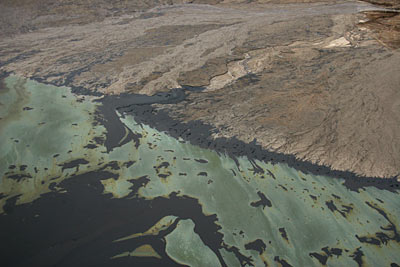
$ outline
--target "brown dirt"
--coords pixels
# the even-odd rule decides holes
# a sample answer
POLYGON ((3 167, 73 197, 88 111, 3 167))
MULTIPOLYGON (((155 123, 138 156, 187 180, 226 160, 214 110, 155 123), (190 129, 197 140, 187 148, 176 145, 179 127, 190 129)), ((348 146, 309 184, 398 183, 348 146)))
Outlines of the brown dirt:
POLYGON ((369 21, 360 24, 360 26, 366 27, 373 31, 375 38, 383 44, 389 48, 396 49, 400 48, 400 11, 388 12, 370 11, 365 13, 369 21))

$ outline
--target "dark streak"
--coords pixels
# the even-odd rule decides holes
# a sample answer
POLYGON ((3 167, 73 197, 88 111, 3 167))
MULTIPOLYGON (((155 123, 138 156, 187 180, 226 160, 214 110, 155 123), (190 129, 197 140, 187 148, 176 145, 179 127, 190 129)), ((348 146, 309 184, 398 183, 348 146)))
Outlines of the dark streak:
POLYGON ((252 170, 254 174, 264 174, 264 169, 262 168, 258 165, 256 163, 253 159, 249 159, 250 162, 253 168, 252 170))
POLYGON ((129 195, 129 196, 136 195, 139 188, 142 187, 146 186, 149 181, 150 183, 150 180, 147 175, 143 175, 145 176, 138 177, 140 178, 130 179, 128 181, 133 184, 132 185, 129 189, 133 190, 132 191, 129 195))
POLYGON ((330 251, 331 254, 328 254, 331 255, 332 253, 332 255, 336 255, 338 257, 342 255, 342 252, 343 250, 339 248, 332 248, 330 251))
POLYGON ((352 207, 348 206, 341 206, 345 208, 344 211, 342 210, 337 209, 337 208, 333 201, 331 199, 330 201, 326 201, 325 203, 329 210, 331 210, 333 212, 337 211, 340 215, 341 214, 345 219, 348 212, 349 213, 352 209, 352 207))
POLYGON ((7 176, 7 178, 15 180, 18 182, 23 179, 26 178, 31 178, 33 177, 29 174, 13 174, 15 175, 11 175, 7 176))
POLYGON ((314 253, 309 253, 310 256, 316 258, 322 265, 326 265, 328 257, 329 256, 318 254, 320 253, 312 252, 314 253))
POLYGON ((286 260, 282 259, 281 260, 279 256, 275 256, 274 259, 274 261, 279 263, 279 265, 280 263, 282 267, 293 267, 293 266, 289 264, 286 260))
POLYGON ((169 162, 163 162, 157 166, 156 169, 167 168, 170 166, 169 162))
POLYGON ((40 50, 33 50, 22 53, 18 54, 18 55, 3 62, 0 62, 0 67, 4 66, 17 61, 26 59, 27 58, 40 52, 40 50))
POLYGON ((171 175, 172 174, 158 174, 158 177, 165 179, 171 175))
POLYGON ((379 232, 375 233, 375 237, 361 236, 362 237, 356 236, 359 241, 376 245, 384 244, 386 245, 391 240, 399 243, 400 241, 400 236, 397 230, 396 226, 388 216, 385 211, 376 206, 369 202, 365 202, 369 207, 375 210, 386 219, 389 223, 389 225, 385 227, 379 227, 383 230, 392 232, 392 236, 390 236, 382 232, 379 232))
POLYGON ((281 227, 283 228, 279 228, 279 231, 283 239, 285 239, 288 243, 289 241, 287 234, 285 230, 285 228, 281 227))
POLYGON ((99 169, 100 170, 104 170, 108 168, 112 170, 119 170, 120 168, 118 161, 111 161, 109 162, 99 169))
POLYGON ((351 255, 349 256, 352 257, 355 262, 357 262, 358 266, 361 267, 362 267, 363 263, 362 256, 363 258, 364 254, 361 249, 361 247, 360 247, 351 255))
POLYGON ((208 161, 204 159, 194 159, 195 161, 203 164, 208 163, 208 161))
POLYGON ((288 191, 286 187, 280 184, 277 185, 280 186, 283 190, 288 191))
POLYGON ((261 254, 265 251, 266 247, 266 245, 261 239, 257 239, 257 240, 250 242, 246 244, 245 245, 245 249, 248 250, 254 250, 261 254))
POLYGON ((380 246, 381 243, 380 240, 377 239, 373 237, 369 237, 363 236, 365 237, 360 237, 357 235, 355 235, 358 240, 362 243, 366 243, 375 245, 380 246))
POLYGON ((236 258, 238 259, 240 264, 242 267, 247 266, 254 266, 253 261, 251 257, 247 257, 240 253, 239 249, 238 248, 233 246, 229 247, 227 245, 223 245, 226 251, 234 253, 236 258))
POLYGON ((60 166, 62 166, 62 172, 66 169, 72 168, 76 167, 76 171, 80 170, 79 169, 79 165, 84 165, 89 163, 90 162, 84 159, 77 159, 61 164, 57 165, 60 166))
POLYGON ((128 162, 124 162, 122 166, 126 166, 124 167, 128 168, 134 164, 135 163, 137 162, 135 161, 126 161, 128 162))
POLYGON ((272 207, 272 203, 271 202, 262 192, 258 191, 257 193, 260 198, 260 200, 255 202, 250 203, 250 205, 254 207, 263 206, 263 208, 267 207, 265 206, 272 207))
POLYGON ((21 165, 19 169, 21 170, 19 171, 24 171, 27 167, 27 165, 21 165))
POLYGON ((269 170, 267 168, 267 173, 274 179, 276 180, 276 178, 274 174, 269 170))
POLYGON ((334 248, 324 247, 321 249, 323 252, 324 253, 320 253, 312 252, 314 253, 309 253, 310 256, 316 258, 322 265, 326 265, 328 259, 334 255, 338 257, 342 255, 343 250, 339 248, 334 248))
POLYGON ((353 210, 353 207, 346 205, 342 205, 343 209, 342 210, 343 213, 347 215, 348 214, 353 210))
POLYGON ((97 145, 95 144, 87 144, 87 145, 82 148, 90 149, 94 149, 97 148, 97 145))
POLYGON ((102 124, 106 129, 106 137, 103 145, 107 148, 107 152, 112 151, 115 147, 119 147, 133 140, 137 149, 140 144, 140 139, 142 135, 138 133, 133 133, 129 128, 124 125, 117 115, 115 108, 107 104, 107 99, 106 102, 101 105, 97 107, 96 115, 96 119, 98 123, 102 124), (126 137, 125 136, 126 130, 128 133, 126 137))

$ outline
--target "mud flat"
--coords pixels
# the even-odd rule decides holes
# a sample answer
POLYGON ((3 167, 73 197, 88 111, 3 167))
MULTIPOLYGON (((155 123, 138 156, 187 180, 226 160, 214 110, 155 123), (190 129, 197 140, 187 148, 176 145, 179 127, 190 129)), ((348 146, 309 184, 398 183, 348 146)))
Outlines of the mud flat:
POLYGON ((375 179, 378 183, 365 183, 367 176, 362 180, 347 179, 346 173, 330 172, 318 175, 315 169, 282 155, 263 153, 262 148, 237 141, 213 142, 203 125, 197 122, 187 128, 148 105, 139 104, 118 108, 118 99, 72 94, 69 88, 46 85, 14 76, 4 79, 1 93, 1 104, 0 138, 9 142, 2 144, 0 160, 1 225, 5 230, 0 233, 1 247, 6 265, 69 266, 78 264, 91 265, 124 266, 129 264, 173 266, 183 265, 198 266, 252 266, 273 265, 298 266, 327 265, 358 266, 362 264, 385 266, 399 264, 399 184, 392 180, 375 179), (113 118, 104 113, 105 109, 116 114, 113 118), (275 158, 257 158, 258 154, 275 158), (151 117, 152 125, 145 123, 151 117))

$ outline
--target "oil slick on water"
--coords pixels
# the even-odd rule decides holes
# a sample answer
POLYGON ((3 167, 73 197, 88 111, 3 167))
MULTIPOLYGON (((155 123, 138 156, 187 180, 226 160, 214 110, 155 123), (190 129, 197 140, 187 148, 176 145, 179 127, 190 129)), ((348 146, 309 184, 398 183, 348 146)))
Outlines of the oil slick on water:
MULTIPOLYGON (((93 101, 93 97, 73 95, 67 87, 59 88, 12 76, 4 80, 5 86, 0 92, 0 141, 0 198, 1 216, 7 216, 9 210, 42 198, 49 192, 69 193, 60 183, 67 179, 78 179, 87 173, 102 170, 113 174, 112 178, 101 179, 103 197, 112 199, 149 201, 159 198, 188 198, 196 200, 201 208, 202 216, 212 222, 211 232, 204 231, 200 222, 174 214, 167 215, 143 232, 129 228, 130 234, 116 238, 110 246, 148 236, 158 236, 164 232, 165 253, 177 263, 193 266, 265 266, 278 266, 288 264, 295 266, 327 265, 332 266, 387 266, 400 263, 399 208, 400 200, 397 191, 392 192, 380 190, 374 187, 366 187, 357 192, 348 190, 343 184, 343 179, 305 174, 285 165, 258 161, 252 162, 241 156, 236 164, 232 158, 214 151, 200 148, 144 125, 136 124, 134 116, 118 113, 119 119, 139 139, 130 141, 108 152, 104 145, 107 130, 97 119, 97 107, 102 104, 93 101), (10 207, 10 202, 14 203, 16 207, 10 207)), ((126 257, 151 257, 160 259, 161 255, 148 243, 110 256, 111 261, 126 257)))

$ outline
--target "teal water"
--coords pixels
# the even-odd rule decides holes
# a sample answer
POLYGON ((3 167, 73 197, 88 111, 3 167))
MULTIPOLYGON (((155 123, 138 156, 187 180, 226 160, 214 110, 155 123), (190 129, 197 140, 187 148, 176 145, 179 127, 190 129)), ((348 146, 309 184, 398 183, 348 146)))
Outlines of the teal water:
MULTIPOLYGON (((312 266, 324 264, 332 266, 388 266, 392 263, 400 264, 400 247, 397 229, 399 225, 399 193, 367 187, 357 192, 351 191, 343 185, 344 179, 306 174, 285 165, 255 161, 266 172, 254 173, 252 163, 245 157, 240 157, 238 166, 232 158, 172 137, 145 125, 138 125, 133 116, 118 114, 122 123, 134 133, 141 135, 139 147, 131 141, 109 152, 98 140, 106 138, 106 129, 95 121, 97 103, 93 97, 72 95, 69 88, 45 85, 11 75, 5 81, 7 89, 0 91, 0 138, 1 142, 0 157, 0 204, 2 216, 7 216, 3 208, 7 200, 17 196, 16 205, 33 202, 48 192, 66 193, 65 189, 58 185, 61 181, 102 168, 116 174, 117 178, 101 180, 104 196, 117 199, 132 198, 132 182, 144 176, 149 180, 142 184, 133 198, 151 200, 161 196, 167 198, 173 193, 197 199, 204 215, 216 215, 219 232, 223 234, 223 242, 219 250, 228 266, 241 266, 240 261, 231 248, 236 249, 255 266, 278 266, 282 260, 294 266, 312 266), (116 164, 119 168, 109 167, 110 163, 116 164), (82 164, 70 164, 83 159, 82 164), (251 244, 260 244, 256 250, 251 244)), ((115 244, 147 235, 154 235, 177 221, 176 228, 165 237, 167 254, 178 263, 194 266, 220 266, 219 257, 205 244, 192 219, 179 218, 171 214, 145 232, 140 233, 135 229, 131 229, 132 234, 113 240, 115 244)), ((114 257, 160 257, 147 246, 139 250, 121 251, 114 257)))

